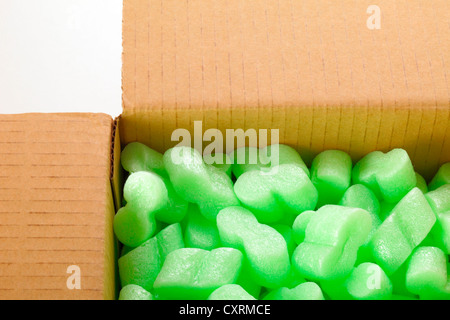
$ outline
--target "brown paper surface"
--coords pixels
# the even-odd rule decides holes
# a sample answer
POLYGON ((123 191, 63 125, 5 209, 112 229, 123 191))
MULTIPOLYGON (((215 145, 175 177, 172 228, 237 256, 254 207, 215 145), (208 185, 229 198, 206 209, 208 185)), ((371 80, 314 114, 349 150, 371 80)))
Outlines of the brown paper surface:
POLYGON ((115 297, 115 242, 112 230, 112 220, 115 213, 110 181, 111 117, 101 114, 26 114, 22 115, 0 115, 0 299, 110 299, 115 297), (74 289, 66 283, 76 284, 70 266, 78 266, 80 289, 74 289))

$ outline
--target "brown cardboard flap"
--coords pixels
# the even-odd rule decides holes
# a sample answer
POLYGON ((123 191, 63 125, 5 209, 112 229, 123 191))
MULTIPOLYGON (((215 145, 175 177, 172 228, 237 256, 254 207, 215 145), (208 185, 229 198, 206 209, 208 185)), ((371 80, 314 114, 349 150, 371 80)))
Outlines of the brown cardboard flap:
POLYGON ((132 141, 141 141, 162 152, 177 143, 170 140, 175 128, 187 128, 193 133, 193 120, 203 120, 203 129, 255 129, 272 128, 280 130, 280 142, 295 146, 309 162, 316 153, 326 149, 341 149, 350 153, 355 161, 372 150, 386 151, 395 147, 406 148, 418 171, 429 178, 443 162, 450 161, 450 40, 450 2, 446 0, 376 1, 380 12, 380 29, 371 29, 373 1, 326 0, 312 1, 254 1, 226 0, 153 1, 125 0, 124 5, 123 42, 123 113, 121 117, 121 137, 123 145, 132 141))
POLYGON ((114 240, 112 233, 112 219, 115 213, 110 183, 110 151, 112 120, 110 116, 99 114, 24 114, 24 115, 0 115, 0 299, 99 299, 115 297, 114 240), (73 273, 66 273, 71 265, 79 266, 81 289, 69 289, 66 282, 73 273))
POLYGON ((402 0, 382 0, 375 3, 380 10, 380 29, 370 29, 373 1, 326 0, 290 1, 191 0, 187 1, 155 1, 125 0, 124 4, 123 45, 123 63, 124 115, 128 116, 136 110, 169 109, 230 109, 243 107, 254 108, 302 106, 387 108, 400 109, 407 107, 449 107, 450 35, 450 2, 446 0, 402 0))

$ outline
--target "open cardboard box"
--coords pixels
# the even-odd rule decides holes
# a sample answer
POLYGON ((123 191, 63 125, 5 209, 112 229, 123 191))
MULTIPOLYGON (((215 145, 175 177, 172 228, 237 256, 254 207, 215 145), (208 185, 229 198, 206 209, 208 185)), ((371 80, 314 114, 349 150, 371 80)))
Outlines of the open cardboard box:
POLYGON ((118 245, 112 230, 112 219, 120 204, 124 176, 120 164, 120 151, 128 142, 139 141, 161 152, 177 144, 171 137, 176 128, 186 128, 194 137, 194 121, 202 121, 202 131, 216 127, 225 135, 226 129, 279 129, 279 142, 295 147, 308 165, 318 152, 329 149, 339 149, 348 152, 354 161, 374 150, 386 151, 399 147, 407 150, 417 171, 429 180, 441 164, 450 161, 450 36, 450 4, 447 0, 419 1, 378 1, 375 8, 370 1, 290 1, 286 2, 223 0, 156 1, 124 0, 123 23, 123 112, 116 120, 104 114, 37 114, 0 116, 0 299, 113 299, 117 297, 119 285, 116 268, 118 245), (79 267, 81 288, 74 288, 73 269, 67 269, 73 265, 79 267))

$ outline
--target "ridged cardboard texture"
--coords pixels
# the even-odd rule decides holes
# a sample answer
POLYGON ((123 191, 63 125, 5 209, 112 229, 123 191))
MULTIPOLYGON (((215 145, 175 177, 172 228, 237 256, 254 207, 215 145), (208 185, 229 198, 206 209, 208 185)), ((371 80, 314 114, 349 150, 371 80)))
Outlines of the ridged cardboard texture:
POLYGON ((268 1, 213 0, 163 1, 125 0, 123 30, 123 113, 121 117, 121 139, 123 145, 132 141, 140 141, 160 151, 175 145, 170 136, 176 128, 185 128, 193 132, 194 120, 202 120, 203 129, 280 129, 280 142, 296 147, 308 162, 317 153, 326 149, 339 149, 349 152, 355 161, 368 152, 402 147, 408 151, 418 171, 429 179, 440 164, 450 160, 450 27, 450 2, 446 0, 382 0, 375 2, 366 0, 268 1))
POLYGON ((115 212, 110 182, 111 138, 112 120, 110 116, 99 114, 26 114, 22 115, 0 115, 0 299, 112 299, 116 296, 115 279, 115 242, 112 230, 112 220, 115 212))

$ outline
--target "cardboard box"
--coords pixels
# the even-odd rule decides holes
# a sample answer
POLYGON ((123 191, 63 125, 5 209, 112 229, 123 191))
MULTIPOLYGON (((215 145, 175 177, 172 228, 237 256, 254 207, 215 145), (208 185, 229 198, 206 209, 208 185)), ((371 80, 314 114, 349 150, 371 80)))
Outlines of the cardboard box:
POLYGON ((372 1, 261 1, 219 0, 159 1, 125 0, 123 14, 123 114, 115 121, 104 115, 33 115, 0 117, 0 144, 5 145, 0 151, 0 236, 4 239, 0 243, 0 298, 112 298, 116 296, 115 247, 111 224, 114 210, 120 208, 123 173, 120 166, 120 151, 128 142, 139 141, 161 152, 178 143, 171 138, 174 129, 185 128, 194 136, 194 121, 201 121, 202 132, 217 127, 224 135, 227 129, 279 129, 279 142, 295 147, 308 164, 318 152, 329 149, 340 149, 349 153, 355 161, 373 150, 387 151, 397 147, 406 149, 419 173, 429 180, 441 164, 450 161, 450 41, 450 3, 445 0, 420 1, 380 0, 374 7, 372 1), (83 286, 80 291, 66 289, 68 263, 81 266, 83 286), (35 163, 64 165, 60 172, 53 168, 34 168, 35 163), (42 229, 33 228, 35 221, 56 225, 42 229), (27 240, 30 235, 53 238, 43 241, 27 240), (48 251, 34 256, 26 251, 35 248, 48 251), (50 175, 56 179, 34 181, 35 176, 50 175), (39 154, 50 150, 56 157, 44 158, 39 154), (66 222, 75 226, 66 229, 58 225, 66 222), (49 187, 48 191, 35 192, 38 187, 49 187), (47 212, 36 219, 32 212, 47 212), (73 211, 83 215, 79 217, 66 214, 73 211), (67 245, 64 237, 74 237, 67 245), (57 128, 61 133, 47 134, 57 128), (69 174, 73 180, 63 180, 69 174))
POLYGON ((308 163, 317 152, 328 149, 341 149, 349 153, 355 161, 372 150, 386 151, 396 147, 406 148, 419 172, 429 179, 441 164, 450 160, 450 32, 449 28, 450 4, 447 0, 418 1, 377 0, 380 17, 380 29, 371 29, 375 13, 372 1, 327 0, 311 1, 254 1, 226 0, 155 1, 125 0, 123 5, 123 112, 120 121, 122 146, 133 141, 140 141, 161 152, 174 145, 170 135, 177 128, 187 128, 193 133, 195 119, 203 121, 203 129, 216 128, 224 132, 228 129, 280 129, 280 142, 296 147, 308 163))

